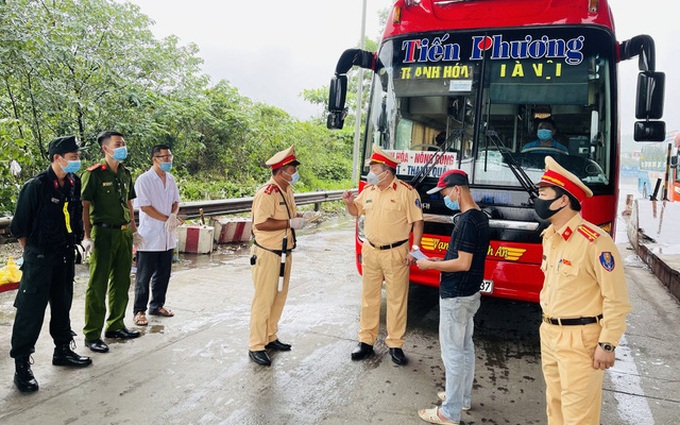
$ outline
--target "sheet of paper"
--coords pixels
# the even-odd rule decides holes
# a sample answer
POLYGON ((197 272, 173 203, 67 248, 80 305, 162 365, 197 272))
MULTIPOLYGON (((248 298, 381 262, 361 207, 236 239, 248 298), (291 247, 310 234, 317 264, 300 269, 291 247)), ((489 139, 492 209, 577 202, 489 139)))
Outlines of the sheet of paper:
POLYGON ((419 248, 418 250, 410 252, 410 254, 418 260, 425 259, 429 259, 419 248))

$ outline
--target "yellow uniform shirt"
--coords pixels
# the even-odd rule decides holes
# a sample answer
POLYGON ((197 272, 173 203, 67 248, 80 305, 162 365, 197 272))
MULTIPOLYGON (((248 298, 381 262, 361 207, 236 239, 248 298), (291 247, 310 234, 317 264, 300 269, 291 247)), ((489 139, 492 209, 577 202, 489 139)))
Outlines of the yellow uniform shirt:
POLYGON ((256 229, 256 225, 263 223, 270 218, 281 220, 288 220, 295 217, 297 212, 294 197, 292 186, 289 185, 286 192, 283 192, 273 178, 256 192, 253 202, 252 208, 253 222, 253 233, 258 244, 265 248, 273 250, 281 250, 283 238, 286 234, 288 237, 288 244, 287 249, 292 249, 294 244, 291 228, 273 231, 264 231, 256 229), (289 210, 286 209, 286 202, 289 210))
POLYGON ((354 201, 358 209, 359 214, 365 214, 364 230, 367 238, 373 245, 384 245, 394 243, 408 238, 413 222, 423 220, 420 198, 418 192, 408 184, 394 178, 393 182, 383 190, 374 185, 367 185, 354 201))
POLYGON ((559 319, 597 316, 602 314, 603 318, 600 323, 602 327, 599 341, 617 345, 626 327, 626 315, 631 309, 628 296, 623 265, 620 255, 611 237, 600 228, 582 219, 581 215, 577 214, 558 231, 551 225, 543 232, 543 259, 541 267, 546 277, 540 295, 540 303, 545 315, 559 319))

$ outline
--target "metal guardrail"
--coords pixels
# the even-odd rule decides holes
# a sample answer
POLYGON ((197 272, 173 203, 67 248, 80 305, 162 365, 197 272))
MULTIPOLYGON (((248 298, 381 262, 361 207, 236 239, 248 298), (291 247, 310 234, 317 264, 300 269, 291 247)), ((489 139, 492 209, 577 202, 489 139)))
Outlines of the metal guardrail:
MULTIPOLYGON (((253 197, 246 198, 185 202, 180 203, 180 208, 179 213, 189 219, 194 218, 201 216, 199 212, 202 208, 205 216, 213 216, 235 214, 251 211, 252 207, 253 197)), ((341 200, 344 190, 336 190, 332 191, 322 191, 294 194, 296 205, 303 205, 314 204, 317 211, 320 209, 320 204, 324 202, 341 200)), ((11 222, 11 217, 0 217, 0 234, 8 233, 8 229, 11 222)))
MULTIPOLYGON (((251 211, 252 207, 253 197, 240 198, 221 200, 186 202, 180 204, 180 209, 179 213, 189 218, 196 218, 200 216, 199 211, 202 207, 205 216, 212 216, 242 213, 251 211)), ((315 204, 315 210, 319 210, 321 202, 341 200, 344 190, 336 190, 334 191, 324 191, 300 193, 294 195, 296 205, 302 205, 315 204)))

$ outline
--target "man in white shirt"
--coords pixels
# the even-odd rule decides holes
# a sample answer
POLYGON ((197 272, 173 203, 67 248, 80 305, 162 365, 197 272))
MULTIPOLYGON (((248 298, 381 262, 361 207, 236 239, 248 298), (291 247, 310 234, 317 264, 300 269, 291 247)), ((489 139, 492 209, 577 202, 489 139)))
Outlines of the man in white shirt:
POLYGON ((149 314, 158 316, 171 317, 175 314, 164 307, 171 270, 173 252, 177 243, 176 228, 179 223, 177 216, 179 208, 179 193, 175 179, 168 171, 172 168, 173 156, 168 145, 156 145, 151 149, 152 168, 138 177, 135 183, 136 198, 135 205, 139 210, 139 221, 138 232, 144 240, 137 249, 137 266, 134 308, 134 323, 141 326, 148 325, 146 310, 149 306, 149 314), (151 301, 149 305, 149 284, 151 280, 151 301))

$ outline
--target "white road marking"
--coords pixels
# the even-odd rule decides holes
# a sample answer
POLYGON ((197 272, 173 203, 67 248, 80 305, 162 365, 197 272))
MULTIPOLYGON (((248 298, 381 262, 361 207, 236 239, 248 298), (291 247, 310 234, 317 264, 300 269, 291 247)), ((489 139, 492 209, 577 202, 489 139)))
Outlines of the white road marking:
POLYGON ((608 375, 612 383, 614 396, 618 404, 617 408, 621 420, 626 424, 635 425, 640 424, 651 425, 655 424, 647 399, 644 394, 641 383, 640 375, 633 356, 624 335, 621 339, 620 343, 616 350, 616 361, 613 368, 609 369, 608 375))

